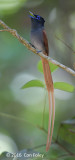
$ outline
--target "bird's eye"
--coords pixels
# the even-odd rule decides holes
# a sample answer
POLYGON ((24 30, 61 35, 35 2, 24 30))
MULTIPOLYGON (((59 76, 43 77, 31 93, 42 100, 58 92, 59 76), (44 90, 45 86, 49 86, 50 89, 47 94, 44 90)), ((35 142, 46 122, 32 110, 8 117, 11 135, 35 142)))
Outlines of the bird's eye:
POLYGON ((40 20, 40 16, 37 16, 37 19, 40 20))

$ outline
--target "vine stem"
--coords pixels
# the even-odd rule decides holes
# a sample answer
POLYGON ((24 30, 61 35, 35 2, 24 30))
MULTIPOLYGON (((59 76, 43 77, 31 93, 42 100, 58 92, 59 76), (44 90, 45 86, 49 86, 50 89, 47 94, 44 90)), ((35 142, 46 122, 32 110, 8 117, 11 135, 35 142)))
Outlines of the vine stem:
POLYGON ((44 55, 42 52, 38 52, 30 43, 21 36, 20 36, 16 30, 14 29, 12 29, 8 26, 1 20, 0 21, 0 25, 5 29, 1 29, 0 32, 8 31, 6 32, 8 32, 18 39, 20 42, 21 43, 31 51, 41 57, 44 58, 57 66, 61 68, 73 76, 75 76, 75 71, 70 68, 69 68, 66 66, 62 64, 48 56, 44 55))

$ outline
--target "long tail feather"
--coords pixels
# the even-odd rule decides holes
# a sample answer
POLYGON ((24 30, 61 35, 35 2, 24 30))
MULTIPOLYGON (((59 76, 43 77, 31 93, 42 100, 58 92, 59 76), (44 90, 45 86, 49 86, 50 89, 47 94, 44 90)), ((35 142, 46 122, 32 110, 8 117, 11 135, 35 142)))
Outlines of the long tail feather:
POLYGON ((49 64, 47 60, 43 58, 40 59, 42 59, 43 69, 45 81, 48 93, 49 105, 49 116, 48 131, 47 142, 46 147, 46 151, 48 151, 51 144, 52 137, 53 133, 54 124, 55 112, 55 107, 54 92, 53 83, 51 73, 49 64), (52 126, 51 123, 51 118, 52 120, 52 126))
MULTIPOLYGON (((50 147, 52 138, 54 125, 55 113, 55 105, 54 92, 51 92, 51 96, 49 97, 49 101, 51 100, 52 101, 52 105, 48 107, 51 108, 52 106, 52 112, 50 114, 50 109, 49 112, 49 122, 50 120, 51 115, 52 113, 52 127, 50 123, 48 126, 48 138, 47 136, 48 141, 47 139, 46 151, 48 151, 50 147), (50 130, 51 128, 51 132, 50 134, 50 130), (50 140, 49 141, 49 139, 50 139, 50 140)), ((49 93, 50 93, 50 92, 49 91, 49 93)), ((50 104, 51 103, 49 103, 49 104, 50 104)))
POLYGON ((49 147, 49 143, 50 135, 51 123, 52 111, 52 103, 51 96, 51 92, 48 92, 49 105, 49 116, 48 129, 48 134, 47 138, 46 151, 48 151, 49 147))
POLYGON ((55 114, 55 103, 54 94, 54 90, 52 93, 52 110, 53 108, 52 115, 52 126, 50 139, 49 146, 50 146, 52 138, 54 126, 55 114))

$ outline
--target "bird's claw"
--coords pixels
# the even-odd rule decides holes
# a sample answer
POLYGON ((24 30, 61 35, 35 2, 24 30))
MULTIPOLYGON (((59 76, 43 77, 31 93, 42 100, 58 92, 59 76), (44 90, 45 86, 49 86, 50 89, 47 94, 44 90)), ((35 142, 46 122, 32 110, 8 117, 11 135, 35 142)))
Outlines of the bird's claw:
POLYGON ((29 43, 34 49, 35 47, 33 44, 29 43))
POLYGON ((36 52, 39 53, 43 51, 39 50, 36 52))

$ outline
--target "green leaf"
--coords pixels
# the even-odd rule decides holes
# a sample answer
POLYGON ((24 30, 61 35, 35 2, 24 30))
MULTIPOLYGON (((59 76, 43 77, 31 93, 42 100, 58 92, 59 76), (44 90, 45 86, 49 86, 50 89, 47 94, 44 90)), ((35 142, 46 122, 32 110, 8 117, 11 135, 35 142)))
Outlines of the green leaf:
POLYGON ((63 82, 55 82, 54 84, 54 88, 57 89, 69 92, 74 92, 75 89, 73 85, 63 82))
POLYGON ((45 85, 42 81, 38 80, 32 80, 28 82, 21 87, 21 89, 23 89, 31 87, 40 87, 44 88, 45 86, 45 85))
MULTIPOLYGON (((57 69, 59 68, 59 67, 55 65, 50 62, 49 63, 49 64, 51 72, 53 72, 57 69)), ((37 67, 40 72, 43 73, 43 69, 42 62, 41 59, 38 63, 37 67)))

